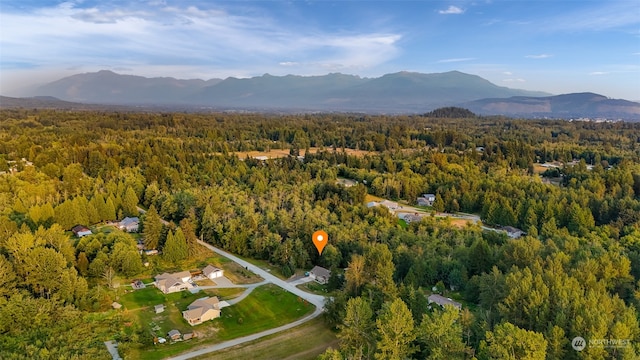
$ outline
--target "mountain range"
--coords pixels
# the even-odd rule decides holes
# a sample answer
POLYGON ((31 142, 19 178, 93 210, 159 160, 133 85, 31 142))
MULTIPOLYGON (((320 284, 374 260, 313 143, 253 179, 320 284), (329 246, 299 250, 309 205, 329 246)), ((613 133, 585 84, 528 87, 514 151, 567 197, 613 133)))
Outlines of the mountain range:
POLYGON ((337 73, 320 76, 273 76, 268 74, 250 78, 235 78, 202 80, 198 79, 182 80, 168 77, 150 78, 139 76, 117 74, 111 71, 103 70, 98 72, 73 75, 41 86, 33 92, 32 96, 48 96, 71 102, 90 104, 126 105, 221 110, 280 111, 326 111, 380 113, 423 113, 442 106, 463 106, 479 114, 495 115, 550 117, 602 117, 640 120, 640 104, 624 100, 616 100, 592 93, 569 94, 556 96, 546 93, 515 89, 498 86, 478 76, 455 71, 428 74, 411 72, 401 72, 389 74, 376 78, 365 78, 337 73))

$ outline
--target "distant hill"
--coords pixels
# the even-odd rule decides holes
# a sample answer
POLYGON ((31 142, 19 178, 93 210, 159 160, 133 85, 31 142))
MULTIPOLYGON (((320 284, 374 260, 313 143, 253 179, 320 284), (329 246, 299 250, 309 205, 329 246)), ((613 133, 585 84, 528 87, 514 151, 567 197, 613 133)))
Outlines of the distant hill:
POLYGON ((574 118, 599 118, 633 120, 640 121, 640 103, 625 100, 613 99, 594 93, 574 93, 554 96, 540 97, 529 97, 491 98, 472 101, 459 105, 481 115, 498 115, 532 117, 549 117, 569 119, 574 118))
POLYGON ((0 108, 20 108, 59 109, 90 109, 94 107, 93 105, 70 102, 61 100, 50 96, 46 96, 23 98, 19 98, 0 96, 0 108))
POLYGON ((477 116, 472 112, 467 109, 458 107, 446 107, 442 108, 435 109, 423 115, 426 117, 439 118, 456 118, 460 119, 467 118, 476 118, 477 116))
POLYGON ((213 79, 206 81, 198 79, 190 80, 180 80, 168 77, 148 78, 140 76, 117 74, 107 69, 93 73, 88 73, 73 75, 47 84, 36 89, 34 95, 39 96, 52 96, 63 100, 75 102, 90 103, 134 105, 156 105, 179 104, 203 88, 218 83, 221 79, 213 79))
POLYGON ((205 80, 179 80, 172 78, 147 78, 139 76, 123 75, 104 70, 94 73, 78 74, 58 80, 38 88, 34 94, 52 96, 68 101, 110 104, 169 105, 193 105, 220 108, 262 110, 360 111, 367 112, 417 113, 439 107, 490 97, 531 96, 546 96, 550 94, 501 87, 477 76, 454 71, 444 73, 426 74, 407 72, 388 74, 378 78, 361 78, 357 76, 338 74, 330 74, 322 76, 273 76, 268 74, 246 79, 233 78, 205 80))

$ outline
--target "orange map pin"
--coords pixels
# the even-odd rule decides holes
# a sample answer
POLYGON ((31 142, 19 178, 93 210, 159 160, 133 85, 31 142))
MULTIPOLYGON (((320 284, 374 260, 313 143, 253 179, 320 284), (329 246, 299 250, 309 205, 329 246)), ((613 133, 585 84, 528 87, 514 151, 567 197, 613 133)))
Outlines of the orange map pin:
POLYGON ((318 250, 320 256, 322 252, 327 243, 328 239, 328 236, 326 232, 322 230, 317 230, 319 231, 314 232, 312 236, 312 239, 314 244, 318 250))

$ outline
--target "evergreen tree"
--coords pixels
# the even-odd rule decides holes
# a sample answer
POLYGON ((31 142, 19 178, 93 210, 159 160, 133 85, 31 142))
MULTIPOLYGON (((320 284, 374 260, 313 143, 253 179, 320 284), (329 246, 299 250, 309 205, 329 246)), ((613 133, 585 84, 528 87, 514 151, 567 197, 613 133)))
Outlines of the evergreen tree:
POLYGON ((180 227, 178 227, 174 233, 171 231, 168 232, 167 238, 163 248, 163 255, 164 259, 170 262, 175 263, 182 260, 186 259, 188 255, 188 249, 185 237, 180 227))
POLYGON ((122 210, 124 216, 129 217, 136 216, 138 213, 137 205, 138 207, 138 198, 135 192, 131 187, 127 187, 124 197, 122 201, 122 210))
POLYGON ((154 205, 153 204, 145 214, 143 218, 143 228, 144 244, 147 249, 157 249, 159 244, 162 237, 163 229, 163 225, 162 220, 158 214, 154 205))

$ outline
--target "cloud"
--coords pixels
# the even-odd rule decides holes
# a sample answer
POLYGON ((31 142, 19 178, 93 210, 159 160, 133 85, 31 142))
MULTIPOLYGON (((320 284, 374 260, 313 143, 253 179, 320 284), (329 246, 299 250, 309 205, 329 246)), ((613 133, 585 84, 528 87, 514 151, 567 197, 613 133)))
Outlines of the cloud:
POLYGON ((506 71, 502 73, 504 74, 502 75, 508 75, 508 76, 512 75, 512 72, 506 71))
POLYGON ((444 63, 461 62, 474 60, 477 58, 452 58, 450 59, 444 59, 436 61, 439 63, 444 63))
POLYGON ((163 1, 152 1, 146 4, 113 2, 85 5, 73 2, 21 12, 17 10, 3 12, 0 24, 0 33, 9 35, 1 37, 2 59, 0 65, 4 70, 11 64, 24 64, 20 67, 67 68, 77 66, 92 70, 99 66, 132 69, 151 76, 152 69, 179 69, 186 72, 174 76, 193 76, 205 73, 229 76, 250 76, 268 72, 276 74, 284 68, 299 65, 301 75, 325 73, 326 69, 371 69, 398 56, 401 34, 370 31, 321 30, 283 23, 261 9, 253 9, 248 6, 236 7, 230 5, 225 8, 206 2, 188 6, 175 3, 168 5, 163 1), (282 53, 297 61, 282 61, 282 53))
POLYGON ((438 13, 441 14, 449 15, 450 14, 460 14, 464 13, 464 10, 459 7, 451 5, 447 9, 443 10, 439 10, 438 13))
POLYGON ((605 75, 609 74, 609 72, 597 71, 589 73, 589 75, 596 76, 601 75, 605 75))
POLYGON ((526 55, 525 58, 538 59, 543 59, 552 57, 554 55, 546 54, 539 54, 535 55, 526 55))
POLYGON ((636 2, 632 1, 606 1, 598 3, 594 2, 597 6, 590 7, 576 11, 562 14, 558 16, 549 18, 544 22, 539 24, 538 28, 544 31, 587 31, 592 32, 618 28, 635 27, 635 32, 640 24, 640 17, 638 17, 638 6, 636 2))
POLYGON ((509 79, 504 79, 501 81, 506 82, 525 82, 527 81, 521 78, 507 78, 509 79))

